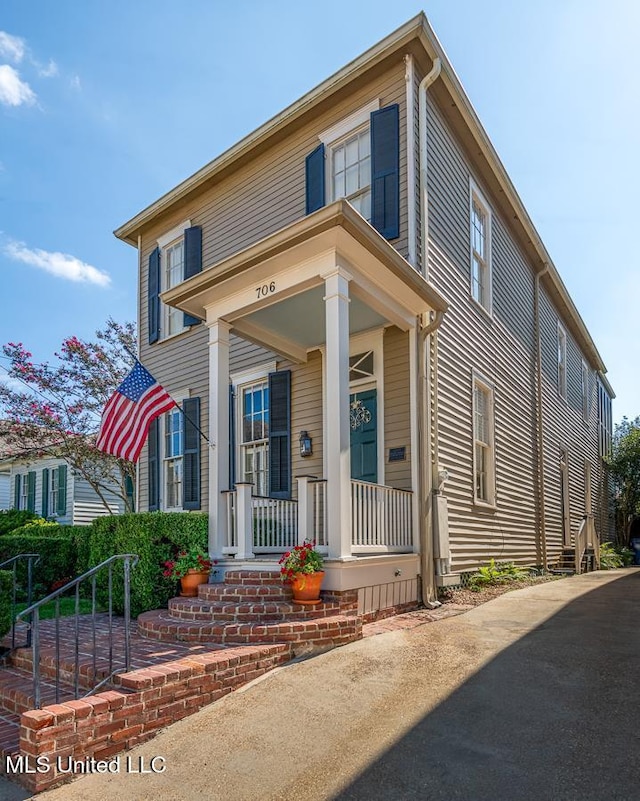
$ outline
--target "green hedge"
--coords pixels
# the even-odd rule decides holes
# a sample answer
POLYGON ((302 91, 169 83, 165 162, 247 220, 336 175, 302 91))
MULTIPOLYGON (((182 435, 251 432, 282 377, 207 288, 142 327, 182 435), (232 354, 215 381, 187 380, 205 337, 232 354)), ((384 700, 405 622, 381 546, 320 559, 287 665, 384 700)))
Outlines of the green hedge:
MULTIPOLYGON (((74 538, 67 536, 52 536, 8 535, 0 538, 0 563, 21 553, 36 553, 40 555, 40 561, 33 567, 33 601, 37 600, 49 593, 53 584, 64 578, 75 577, 77 568, 77 550, 74 538)), ((27 588, 27 560, 20 560, 17 566, 17 582, 19 599, 24 600, 27 588)))
POLYGON ((59 523, 48 521, 41 518, 14 528, 10 533, 11 536, 61 536, 63 527, 59 523))
POLYGON ((12 608, 11 610, 12 596, 13 576, 12 571, 0 570, 0 639, 10 630, 12 622, 12 608))
POLYGON ((16 528, 22 526, 28 522, 36 519, 40 519, 38 515, 31 511, 11 509, 0 511, 0 536, 10 533, 16 528))
MULTIPOLYGON (((97 518, 92 522, 89 549, 89 563, 94 566, 115 554, 129 553, 139 555, 139 562, 131 572, 131 611, 134 616, 151 609, 166 607, 169 599, 177 594, 177 581, 163 577, 164 562, 173 557, 178 550, 196 547, 207 549, 208 541, 208 518, 206 514, 194 513, 154 513, 135 513, 97 518)), ((123 564, 118 562, 113 572, 114 611, 123 613, 123 564)), ((98 576, 98 600, 105 605, 108 601, 108 571, 102 571, 98 576)))

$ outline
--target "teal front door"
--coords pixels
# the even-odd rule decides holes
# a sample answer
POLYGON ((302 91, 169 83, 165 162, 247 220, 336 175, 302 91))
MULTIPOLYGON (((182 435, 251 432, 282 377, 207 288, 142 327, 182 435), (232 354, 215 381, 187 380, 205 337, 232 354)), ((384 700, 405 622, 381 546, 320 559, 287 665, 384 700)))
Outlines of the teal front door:
POLYGON ((374 483, 377 483, 377 399, 376 389, 350 394, 350 434, 351 478, 374 483))

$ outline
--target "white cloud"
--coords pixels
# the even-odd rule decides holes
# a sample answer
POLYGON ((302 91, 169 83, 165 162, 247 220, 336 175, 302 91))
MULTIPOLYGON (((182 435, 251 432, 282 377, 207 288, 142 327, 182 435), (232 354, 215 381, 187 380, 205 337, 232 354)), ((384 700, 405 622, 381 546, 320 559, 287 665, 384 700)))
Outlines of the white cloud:
POLYGON ((8 65, 0 65, 0 103, 9 106, 31 105, 35 103, 36 97, 29 84, 21 80, 18 72, 8 65))
POLYGON ((78 75, 74 75, 70 81, 70 87, 76 90, 81 90, 81 81, 79 76, 78 75))
POLYGON ((3 31, 0 31, 0 55, 15 63, 20 63, 26 51, 25 41, 19 37, 13 36, 3 31))
POLYGON ((37 65, 38 71, 38 75, 45 78, 56 77, 59 73, 59 69, 57 63, 52 59, 50 59, 46 67, 41 65, 37 65))
POLYGON ((57 252, 49 252, 39 249, 28 249, 24 243, 18 242, 9 242, 4 249, 6 254, 13 259, 38 268, 64 279, 77 282, 90 283, 105 287, 109 285, 111 280, 108 274, 90 265, 83 262, 71 255, 57 252))

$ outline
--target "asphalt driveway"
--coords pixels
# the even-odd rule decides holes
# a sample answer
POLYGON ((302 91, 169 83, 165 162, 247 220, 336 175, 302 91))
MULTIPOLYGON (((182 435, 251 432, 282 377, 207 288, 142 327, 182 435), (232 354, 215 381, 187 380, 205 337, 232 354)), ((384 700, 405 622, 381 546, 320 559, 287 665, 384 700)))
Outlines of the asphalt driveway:
POLYGON ((627 569, 574 577, 509 593, 458 617, 369 638, 307 661, 287 666, 162 732, 157 738, 129 753, 129 771, 123 756, 117 775, 90 775, 37 797, 45 801, 146 801, 252 801, 402 799, 486 801, 620 801, 640 798, 640 771, 638 765, 638 671, 640 667, 640 569, 627 569), (130 773, 153 766, 160 772, 130 773))

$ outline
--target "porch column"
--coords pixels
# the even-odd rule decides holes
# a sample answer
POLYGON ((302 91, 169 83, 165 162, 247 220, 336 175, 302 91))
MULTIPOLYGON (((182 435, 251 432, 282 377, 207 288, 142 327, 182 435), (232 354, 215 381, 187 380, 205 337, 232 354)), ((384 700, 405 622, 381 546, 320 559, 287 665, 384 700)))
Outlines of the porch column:
POLYGON ((350 460, 349 397, 349 287, 347 275, 341 269, 325 276, 326 352, 326 418, 325 422, 326 454, 328 549, 329 558, 347 559, 352 557, 351 547, 350 460))
POLYGON ((220 319, 209 324, 209 438, 211 445, 209 449, 209 553, 212 558, 222 557, 222 549, 227 543, 227 529, 226 506, 223 502, 222 492, 229 489, 229 346, 230 325, 220 319))

